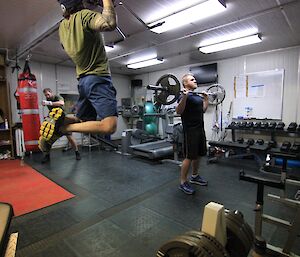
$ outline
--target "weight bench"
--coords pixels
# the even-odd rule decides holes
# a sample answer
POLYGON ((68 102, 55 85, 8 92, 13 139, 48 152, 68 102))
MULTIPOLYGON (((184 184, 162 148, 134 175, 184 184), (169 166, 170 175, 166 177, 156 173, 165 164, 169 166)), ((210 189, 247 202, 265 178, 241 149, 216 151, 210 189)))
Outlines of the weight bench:
MULTIPOLYGON (((209 145, 213 147, 217 147, 224 148, 227 150, 236 150, 240 151, 240 153, 235 155, 227 156, 225 154, 225 158, 235 159, 240 158, 249 157, 253 157, 260 167, 262 166, 263 160, 260 158, 259 153, 264 152, 266 152, 268 148, 268 144, 260 145, 249 145, 246 143, 241 143, 229 141, 209 141, 209 145)), ((208 160, 208 162, 216 161, 217 160, 222 158, 222 156, 218 157, 214 157, 208 160)))
POLYGON ((249 146, 245 143, 241 143, 229 141, 209 141, 208 145, 209 144, 212 147, 219 147, 225 149, 225 151, 234 150, 239 151, 239 153, 237 154, 231 155, 226 156, 226 154, 222 156, 215 156, 208 159, 208 163, 215 162, 220 159, 225 158, 232 159, 241 158, 249 156, 252 156, 252 154, 249 154, 248 151, 249 146))
POLYGON ((14 213, 13 214, 13 209, 11 205, 7 203, 0 203, 0 257, 8 256, 6 253, 7 248, 10 236, 9 233, 9 229, 12 217, 13 217, 14 213))

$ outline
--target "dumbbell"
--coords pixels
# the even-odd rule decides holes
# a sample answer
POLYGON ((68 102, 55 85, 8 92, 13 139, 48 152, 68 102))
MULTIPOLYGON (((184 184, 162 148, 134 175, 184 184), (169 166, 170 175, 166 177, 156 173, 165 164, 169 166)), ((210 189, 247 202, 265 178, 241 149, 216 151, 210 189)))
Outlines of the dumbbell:
POLYGON ((264 144, 264 140, 262 139, 257 139, 256 143, 259 145, 263 145, 264 144))
POLYGON ((237 141, 238 143, 243 144, 244 142, 244 138, 240 137, 237 139, 237 141))
POLYGON ((253 128, 259 129, 261 126, 261 122, 254 122, 253 124, 253 128))
POLYGON ((268 127, 268 123, 266 122, 262 122, 260 128, 263 129, 267 129, 268 127))
POLYGON ((299 142, 295 142, 291 148, 290 149, 291 152, 296 153, 300 153, 300 143, 299 142))
POLYGON ((268 146, 271 148, 275 148, 277 146, 277 142, 276 141, 272 141, 272 140, 268 142, 268 146))
POLYGON ((238 126, 239 124, 239 128, 245 128, 246 123, 241 121, 242 122, 239 122, 238 126))
POLYGON ((283 130, 285 126, 285 123, 283 122, 278 122, 275 128, 277 130, 283 130))
POLYGON ((291 146, 291 143, 288 141, 284 141, 286 142, 283 142, 281 147, 280 150, 284 152, 288 152, 291 146))
POLYGON ((236 122, 232 121, 228 126, 228 128, 235 128, 236 124, 236 122))
POLYGON ((297 128, 297 132, 300 132, 300 123, 297 128))
POLYGON ((246 122, 245 127, 245 128, 249 129, 253 127, 253 122, 246 122))
POLYGON ((268 129, 275 129, 275 128, 277 124, 276 122, 269 122, 268 125, 268 129))
POLYGON ((247 145, 251 145, 250 146, 254 144, 255 143, 254 139, 248 139, 247 141, 247 145))
POLYGON ((297 129, 297 123, 295 122, 291 122, 288 127, 287 130, 291 132, 295 132, 297 129))

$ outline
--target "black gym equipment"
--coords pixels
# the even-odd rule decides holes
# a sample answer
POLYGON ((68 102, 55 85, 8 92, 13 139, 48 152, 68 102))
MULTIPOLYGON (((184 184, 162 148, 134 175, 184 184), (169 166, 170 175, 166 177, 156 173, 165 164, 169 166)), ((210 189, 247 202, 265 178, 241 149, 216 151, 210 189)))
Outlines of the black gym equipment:
POLYGON ((248 223, 245 222, 243 215, 240 211, 236 210, 234 211, 230 211, 226 213, 226 222, 227 240, 226 249, 231 257, 236 257, 247 256, 252 246, 254 238, 254 235, 252 230, 248 223))
POLYGON ((297 128, 297 132, 300 132, 300 123, 297 128))
POLYGON ((167 105, 169 105, 176 102, 180 95, 180 83, 178 79, 172 74, 166 74, 162 76, 161 76, 154 86, 147 85, 147 89, 155 91, 154 100, 156 106, 167 105))
POLYGON ((300 203, 294 200, 289 199, 284 197, 280 197, 272 194, 268 194, 268 196, 272 201, 276 201, 283 204, 289 208, 295 208, 295 213, 293 221, 282 220, 282 219, 269 215, 263 214, 264 196, 264 186, 276 188, 281 190, 285 190, 286 182, 281 180, 279 181, 257 176, 247 175, 242 169, 239 176, 240 180, 241 180, 257 184, 257 192, 255 212, 255 228, 256 244, 260 244, 261 248, 266 251, 267 256, 279 256, 283 257, 298 256, 291 252, 293 245, 298 235, 300 227, 300 203), (282 249, 279 247, 268 244, 265 250, 264 240, 260 238, 262 234, 262 221, 287 229, 288 235, 284 245, 282 249))
POLYGON ((281 146, 280 149, 280 151, 284 152, 288 152, 290 150, 291 144, 289 141, 284 141, 281 146))
POLYGON ((268 146, 271 148, 273 148, 277 147, 277 142, 272 140, 268 142, 268 146))
POLYGON ((264 140, 262 139, 257 139, 256 143, 259 145, 263 145, 264 144, 264 140))
MULTIPOLYGON (((156 106, 169 105, 176 102, 179 97, 181 92, 180 89, 180 83, 178 79, 172 74, 166 74, 161 76, 154 86, 150 85, 147 86, 147 89, 155 91, 154 101, 156 106)), ((217 105, 223 102, 225 98, 225 89, 219 84, 213 84, 206 89, 206 93, 208 97, 209 104, 213 105, 217 105)), ((193 94, 197 94, 202 95, 202 93, 198 92, 192 92, 193 94)))
POLYGON ((278 122, 275 128, 277 130, 284 130, 285 124, 284 122, 278 122))
POLYGON ((277 124, 276 122, 269 122, 268 125, 268 129, 275 129, 277 124))
POLYGON ((232 129, 236 127, 236 123, 237 122, 233 121, 228 125, 228 128, 232 129))
POLYGON ((300 143, 299 142, 295 142, 291 148, 290 147, 290 151, 293 153, 297 153, 296 154, 300 153, 300 143))
POLYGON ((227 242, 225 247, 214 237, 201 231, 192 230, 176 237, 162 245, 157 252, 156 256, 159 257, 247 257, 253 244, 254 236, 252 229, 245 221, 242 213, 236 210, 232 211, 225 210, 225 216, 226 232, 227 242))
POLYGON ((290 132, 296 132, 297 128, 297 123, 295 122, 291 122, 288 127, 287 130, 290 132))
POLYGON ((253 127, 253 122, 246 122, 245 127, 245 128, 249 129, 253 127))
POLYGON ((254 145, 255 141, 255 140, 251 138, 247 140, 247 145, 251 146, 254 145))
POLYGON ((238 143, 243 144, 244 142, 244 138, 240 137, 237 139, 237 141, 238 143))
POLYGON ((261 127, 261 122, 254 122, 253 124, 253 128, 258 129, 261 127))
POLYGON ((268 127, 268 123, 266 122, 261 122, 260 128, 263 129, 267 129, 268 127))
POLYGON ((239 128, 245 128, 246 124, 246 123, 242 121, 238 123, 239 128))

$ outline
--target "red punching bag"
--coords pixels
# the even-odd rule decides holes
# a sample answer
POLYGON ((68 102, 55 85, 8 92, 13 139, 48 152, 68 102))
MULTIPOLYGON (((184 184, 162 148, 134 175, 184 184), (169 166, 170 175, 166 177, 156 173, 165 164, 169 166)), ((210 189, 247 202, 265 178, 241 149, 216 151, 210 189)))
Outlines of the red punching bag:
POLYGON ((38 145, 40 122, 38 101, 37 86, 36 79, 35 75, 30 72, 28 61, 26 60, 23 72, 18 77, 18 83, 17 94, 19 97, 23 128, 25 147, 26 151, 34 151, 38 150, 38 145))

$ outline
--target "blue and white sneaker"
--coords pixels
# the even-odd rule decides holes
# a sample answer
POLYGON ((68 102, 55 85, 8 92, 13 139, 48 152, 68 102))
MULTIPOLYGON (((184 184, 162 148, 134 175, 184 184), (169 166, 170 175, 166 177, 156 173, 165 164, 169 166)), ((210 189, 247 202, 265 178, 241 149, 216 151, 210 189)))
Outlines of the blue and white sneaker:
POLYGON ((179 189, 183 191, 185 193, 191 195, 195 193, 195 191, 190 185, 188 182, 184 182, 183 184, 180 184, 179 189))
POLYGON ((207 186, 208 184, 208 182, 198 175, 195 177, 191 176, 190 179, 190 183, 199 185, 203 186, 207 186))

